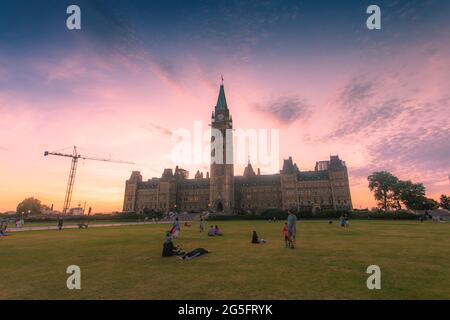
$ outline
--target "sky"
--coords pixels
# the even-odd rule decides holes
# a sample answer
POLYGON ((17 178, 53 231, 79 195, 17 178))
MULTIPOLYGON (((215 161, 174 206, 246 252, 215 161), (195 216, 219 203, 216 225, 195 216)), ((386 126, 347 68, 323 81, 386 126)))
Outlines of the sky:
MULTIPOLYGON (((120 211, 122 207, 125 182, 133 170, 140 170, 145 179, 160 176, 164 168, 176 167, 171 155, 175 142, 172 135, 178 129, 192 130, 198 120, 206 132, 223 74, 226 97, 235 129, 279 129, 279 163, 291 155, 301 170, 313 170, 315 162, 336 154, 347 163, 354 208, 372 207, 376 204, 368 188, 367 176, 373 171, 388 170, 401 179, 424 183, 429 197, 438 199, 441 193, 450 193, 450 25, 450 2, 444 0, 402 1, 252 1, 238 0, 216 1, 107 1, 103 0, 61 1, 2 0, 0 4, 0 212, 12 210, 26 197, 34 196, 58 210, 62 209, 71 159, 44 155, 45 150, 68 152, 75 144, 83 155, 133 161, 134 165, 84 160, 79 162, 71 206, 86 202, 96 212, 120 211), (81 30, 68 30, 66 7, 76 3, 81 9, 81 30), (366 7, 376 3, 381 9, 381 30, 368 30, 366 7)), ((198 170, 208 172, 208 163, 182 165, 193 174, 198 170)), ((235 174, 243 174, 243 165, 235 165, 235 174)), ((262 168, 262 173, 275 173, 272 169, 262 168)), ((252 159, 253 167, 259 167, 258 159, 252 159)))

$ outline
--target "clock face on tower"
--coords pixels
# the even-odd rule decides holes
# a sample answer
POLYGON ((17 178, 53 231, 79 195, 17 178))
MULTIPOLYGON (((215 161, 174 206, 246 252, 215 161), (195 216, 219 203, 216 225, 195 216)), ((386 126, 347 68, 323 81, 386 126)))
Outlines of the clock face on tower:
POLYGON ((224 119, 224 115, 221 113, 220 112, 217 116, 217 118, 220 122, 221 121, 224 119))

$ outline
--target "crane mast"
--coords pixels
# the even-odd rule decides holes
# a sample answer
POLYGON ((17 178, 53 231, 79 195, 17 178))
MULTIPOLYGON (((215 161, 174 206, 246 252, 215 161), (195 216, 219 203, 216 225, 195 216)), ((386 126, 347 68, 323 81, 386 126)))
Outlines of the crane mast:
POLYGON ((69 175, 68 185, 67 186, 64 204, 63 210, 63 214, 65 215, 70 205, 75 177, 78 160, 78 158, 76 154, 76 147, 74 147, 74 156, 72 159, 71 163, 71 167, 69 175))
POLYGON ((65 215, 70 206, 72 195, 73 188, 75 180, 77 165, 79 159, 87 160, 91 160, 117 163, 134 164, 133 162, 124 161, 118 160, 113 160, 105 158, 101 158, 91 157, 85 156, 78 154, 76 146, 74 146, 72 154, 66 154, 57 152, 53 152, 45 151, 44 156, 52 155, 56 156, 69 157, 72 159, 68 182, 65 196, 64 205, 62 213, 65 215))

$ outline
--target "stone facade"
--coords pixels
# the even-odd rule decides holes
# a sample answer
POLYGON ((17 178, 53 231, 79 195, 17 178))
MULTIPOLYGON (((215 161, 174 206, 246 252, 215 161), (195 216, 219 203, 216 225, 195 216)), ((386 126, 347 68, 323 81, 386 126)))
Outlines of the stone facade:
MULTIPOLYGON (((352 204, 347 169, 345 163, 337 156, 331 156, 329 160, 316 162, 315 171, 301 171, 291 158, 284 160, 282 169, 279 173, 270 175, 262 175, 254 170, 250 162, 245 169, 242 176, 234 176, 234 165, 225 161, 218 163, 214 160, 215 150, 212 146, 212 158, 210 169, 211 175, 202 173, 198 171, 193 179, 189 179, 189 172, 178 167, 174 169, 165 169, 161 177, 144 181, 140 172, 134 171, 126 182, 123 212, 142 212, 146 210, 165 211, 202 211, 206 210, 222 212, 252 211, 267 208, 276 208, 302 210, 331 209, 352 209, 352 204)), ((211 127, 218 130, 226 137, 225 131, 232 128, 232 120, 226 100, 223 85, 221 85, 217 104, 212 115, 211 127)), ((222 150, 224 159, 233 155, 232 143, 224 138, 222 150)), ((214 135, 210 141, 214 142, 214 135)))

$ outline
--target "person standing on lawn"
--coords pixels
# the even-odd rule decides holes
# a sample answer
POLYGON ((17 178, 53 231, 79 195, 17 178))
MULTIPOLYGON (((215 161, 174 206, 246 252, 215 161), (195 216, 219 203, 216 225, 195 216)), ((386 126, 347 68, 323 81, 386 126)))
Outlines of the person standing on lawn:
POLYGON ((63 226, 63 219, 60 215, 60 217, 58 217, 58 229, 61 230, 62 230, 63 226))
POLYGON ((172 229, 172 233, 174 237, 174 238, 178 238, 179 236, 180 230, 180 226, 179 219, 180 218, 176 217, 174 222, 173 225, 172 229))
POLYGON ((297 218, 293 213, 292 211, 288 210, 287 224, 288 226, 288 233, 289 241, 291 245, 290 246, 291 249, 294 249, 296 242, 296 226, 297 218))

